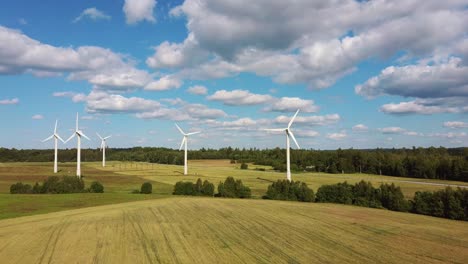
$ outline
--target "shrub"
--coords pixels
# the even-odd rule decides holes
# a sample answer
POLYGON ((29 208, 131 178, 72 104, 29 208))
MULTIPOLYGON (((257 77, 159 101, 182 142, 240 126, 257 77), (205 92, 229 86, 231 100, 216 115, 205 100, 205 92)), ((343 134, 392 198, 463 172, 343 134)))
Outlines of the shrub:
POLYGON ((152 184, 150 182, 146 182, 142 184, 141 188, 140 193, 145 194, 151 194, 152 192, 152 184))
POLYGON ((396 186, 392 183, 391 185, 387 184, 383 184, 380 186, 380 190, 378 195, 380 199, 379 199, 383 207, 384 207, 390 210, 406 212, 409 208, 409 204, 407 200, 405 200, 404 196, 401 190, 401 188, 396 186))
POLYGON ((323 185, 317 190, 316 199, 317 202, 326 202, 333 203, 348 204, 352 204, 353 200, 353 191, 352 186, 345 182, 344 183, 340 183, 332 185, 323 185))
POLYGON ((311 202, 315 200, 314 194, 312 189, 308 188, 307 184, 297 181, 297 182, 285 180, 279 180, 269 186, 267 192, 263 197, 264 199, 283 200, 287 200, 307 202, 311 202))
POLYGON ((468 190, 463 190, 459 188, 456 191, 449 187, 448 187, 444 190, 430 192, 426 191, 422 192, 416 192, 413 199, 411 211, 414 213, 434 216, 460 220, 468 220, 468 190))
POLYGON ((379 198, 379 193, 378 189, 375 189, 370 182, 366 182, 362 180, 361 182, 355 184, 353 188, 353 204, 359 206, 377 208, 383 207, 382 206, 381 202, 379 198))
POLYGON ((13 194, 25 194, 32 193, 32 189, 31 185, 27 184, 23 184, 22 182, 19 182, 10 186, 10 193, 13 194))
POLYGON ((244 170, 248 169, 248 164, 247 164, 243 162, 240 167, 240 169, 243 169, 244 170))
POLYGON ((186 182, 180 181, 175 184, 173 194, 176 195, 183 195, 204 196, 213 196, 214 192, 214 185, 208 181, 206 179, 202 184, 202 180, 199 178, 195 184, 191 182, 186 182))
POLYGON ((140 194, 140 191, 136 189, 135 189, 130 192, 133 194, 140 194))
POLYGON ((94 193, 103 193, 104 191, 104 187, 100 182, 96 181, 95 181, 91 183, 89 190, 89 192, 94 193))
POLYGON ((237 180, 237 181, 232 177, 227 177, 224 183, 220 182, 218 186, 218 192, 217 197, 238 198, 250 198, 251 196, 251 191, 249 187, 243 185, 242 181, 241 180, 237 180))

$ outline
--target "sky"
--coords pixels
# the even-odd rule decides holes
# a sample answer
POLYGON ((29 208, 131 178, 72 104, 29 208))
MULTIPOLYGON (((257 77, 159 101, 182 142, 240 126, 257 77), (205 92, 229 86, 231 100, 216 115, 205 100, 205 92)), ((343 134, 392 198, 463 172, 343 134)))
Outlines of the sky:
MULTIPOLYGON (((420 147, 438 146, 453 147, 468 146, 468 1, 450 0, 363 1, 345 0, 322 1, 318 0, 201 0, 169 1, 157 0, 93 1, 30 1, 19 0, 2 3, 0 17, 0 147, 15 148, 53 148, 53 142, 40 142, 53 133, 54 125, 58 119, 58 134, 66 140, 74 130, 76 114, 79 113, 79 127, 91 140, 81 142, 84 148, 96 148, 101 145, 96 133, 113 136, 107 141, 110 147, 144 146, 178 148, 182 138, 174 122, 187 132, 203 131, 189 138, 189 149, 232 147, 249 148, 285 147, 285 133, 265 132, 265 128, 285 128, 296 110, 301 109, 291 128, 301 148, 310 149, 420 147)), ((71 140, 60 148, 74 148, 77 141, 71 140)))

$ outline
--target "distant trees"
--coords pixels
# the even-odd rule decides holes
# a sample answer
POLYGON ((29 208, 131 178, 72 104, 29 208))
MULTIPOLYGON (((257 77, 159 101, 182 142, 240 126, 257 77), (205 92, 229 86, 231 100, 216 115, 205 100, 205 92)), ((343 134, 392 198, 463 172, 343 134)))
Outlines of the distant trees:
POLYGON ((140 191, 141 194, 151 194, 152 192, 152 184, 150 182, 146 182, 142 184, 140 191))
MULTIPOLYGON (((296 171, 311 171, 331 173, 363 173, 422 178, 468 181, 468 148, 455 148, 449 149, 441 147, 437 148, 431 147, 430 148, 357 150, 353 149, 321 150, 292 150, 291 161, 291 170, 296 171)), ((243 149, 227 147, 216 150, 203 148, 195 151, 190 151, 189 156, 194 159, 228 159, 232 162, 253 163, 259 165, 268 165, 279 171, 285 171, 285 153, 283 149, 243 149)), ((124 149, 112 149, 107 154, 107 160, 134 161, 140 161, 165 164, 183 165, 183 154, 173 149, 163 148, 149 148, 136 147, 124 149)), ((53 150, 23 150, 0 148, 0 162, 26 161, 53 161, 53 150)), ((102 158, 98 149, 82 149, 82 161, 98 161, 102 158)), ((76 152, 72 149, 61 150, 61 162, 76 161, 76 152)))
POLYGON ((176 195, 182 195, 203 196, 211 196, 211 198, 214 194, 214 184, 213 184, 206 180, 202 182, 203 181, 199 178, 196 182, 197 183, 179 181, 175 184, 173 194, 176 195))
POLYGON ((347 204, 351 204, 359 206, 378 208, 384 208, 395 211, 409 211, 409 202, 405 199, 400 187, 396 187, 393 183, 391 185, 387 184, 383 184, 378 188, 374 188, 370 182, 361 181, 361 182, 351 185, 346 182, 332 185, 324 185, 319 188, 317 192, 316 199, 317 202, 325 202, 347 204))
POLYGON ((236 198, 250 198, 251 196, 251 191, 249 187, 243 185, 242 181, 240 180, 236 180, 232 177, 227 177, 225 181, 218 184, 218 194, 216 194, 217 197, 236 198))
POLYGON ((60 178, 56 176, 50 176, 40 184, 41 183, 36 182, 32 188, 30 184, 24 184, 19 182, 10 186, 10 193, 13 194, 62 194, 71 193, 94 192, 104 192, 104 186, 100 183, 96 181, 92 183, 89 189, 85 189, 85 185, 82 179, 72 176, 64 176, 60 178))
POLYGON ((299 181, 278 180, 278 181, 269 185, 266 193, 263 197, 264 199, 281 200, 297 201, 306 202, 312 202, 315 200, 314 193, 312 189, 308 188, 307 184, 299 181))
POLYGON ((454 190, 448 186, 445 190, 443 190, 432 192, 416 192, 412 203, 412 207, 411 211, 414 213, 446 218, 460 220, 468 221, 468 190, 459 188, 454 190))

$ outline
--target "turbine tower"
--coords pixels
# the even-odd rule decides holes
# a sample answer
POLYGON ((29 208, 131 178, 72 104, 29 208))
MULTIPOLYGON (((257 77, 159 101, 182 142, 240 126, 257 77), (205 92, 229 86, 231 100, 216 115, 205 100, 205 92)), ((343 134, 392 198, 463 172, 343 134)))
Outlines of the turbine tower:
POLYGON ((108 136, 103 138, 102 136, 101 136, 97 133, 96 133, 101 140, 101 144, 100 149, 103 153, 102 163, 102 167, 105 167, 105 156, 106 148, 108 147, 106 143, 106 140, 112 136, 110 135, 108 136))
POLYGON ((185 146, 184 159, 184 175, 186 175, 188 174, 187 161, 187 146, 188 136, 200 133, 200 131, 196 132, 186 133, 176 124, 175 124, 178 129, 183 136, 183 139, 180 146, 179 150, 181 150, 183 146, 185 146))
POLYGON ((51 136, 43 140, 42 142, 45 142, 51 140, 53 137, 54 139, 54 143, 55 147, 54 152, 54 173, 57 173, 58 171, 57 161, 58 153, 58 140, 63 141, 61 142, 65 143, 63 139, 57 134, 57 126, 58 120, 56 120, 54 132, 51 136))
POLYGON ((289 125, 285 128, 273 129, 266 129, 264 130, 271 131, 277 131, 275 132, 281 131, 285 131, 286 135, 286 147, 287 169, 286 176, 288 181, 291 181, 290 162, 290 137, 291 137, 298 148, 299 150, 300 148, 300 147, 296 140, 292 131, 291 130, 291 126, 299 112, 299 108, 288 124, 289 125))
POLYGON ((65 142, 65 143, 72 139, 73 137, 77 136, 77 172, 76 170, 77 177, 81 178, 81 136, 85 137, 86 139, 90 140, 80 129, 79 131, 78 122, 78 114, 77 112, 76 119, 76 126, 75 131, 65 142))

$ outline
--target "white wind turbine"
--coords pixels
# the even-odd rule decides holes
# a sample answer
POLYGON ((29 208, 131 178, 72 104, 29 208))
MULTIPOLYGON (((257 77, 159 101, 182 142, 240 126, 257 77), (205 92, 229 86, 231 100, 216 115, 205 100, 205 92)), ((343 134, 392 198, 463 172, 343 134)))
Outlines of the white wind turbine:
POLYGON ((86 139, 90 140, 80 129, 79 131, 78 122, 78 114, 77 112, 76 121, 76 127, 74 132, 65 142, 65 143, 72 139, 73 137, 77 136, 77 172, 76 170, 77 177, 81 178, 81 136, 85 137, 86 139))
POLYGON ((179 150, 181 150, 184 145, 185 145, 184 159, 184 175, 187 175, 188 171, 187 164, 187 146, 188 136, 200 133, 200 131, 188 133, 186 133, 176 124, 175 124, 178 129, 183 136, 183 139, 180 146, 179 150))
POLYGON ((105 156, 106 148, 108 147, 106 143, 106 140, 112 136, 110 135, 108 136, 103 138, 102 136, 101 136, 97 133, 96 133, 101 140, 101 144, 100 149, 103 153, 102 163, 102 167, 105 167, 105 156))
POLYGON ((58 145, 58 140, 63 141, 61 142, 65 143, 63 139, 57 134, 57 126, 58 120, 56 120, 54 131, 54 133, 49 137, 43 140, 42 142, 45 142, 54 138, 55 151, 54 154, 54 173, 57 173, 58 169, 57 163, 58 145))
POLYGON ((299 108, 288 124, 289 125, 285 128, 273 129, 266 129, 264 130, 271 131, 285 131, 286 133, 286 139, 287 165, 287 170, 286 174, 288 182, 289 181, 291 181, 290 162, 290 137, 291 137, 298 148, 299 150, 300 148, 300 147, 296 140, 292 131, 291 130, 291 126, 299 112, 299 108))

